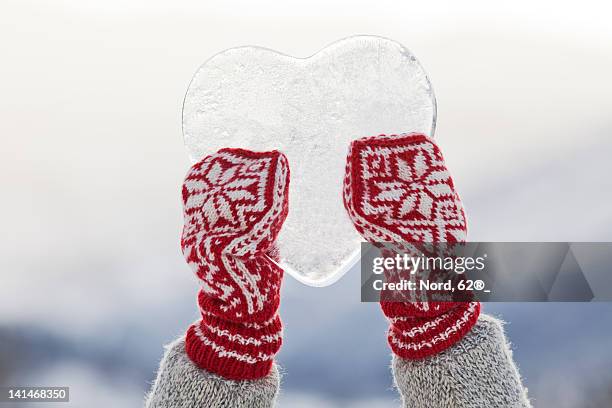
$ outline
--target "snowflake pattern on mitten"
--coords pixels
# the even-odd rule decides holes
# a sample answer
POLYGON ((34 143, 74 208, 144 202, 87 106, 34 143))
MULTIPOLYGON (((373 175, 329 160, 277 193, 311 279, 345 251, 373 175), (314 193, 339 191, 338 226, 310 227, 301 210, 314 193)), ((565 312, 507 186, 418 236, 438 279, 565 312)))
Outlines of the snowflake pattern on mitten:
MULTIPOLYGON (((382 135, 360 139, 352 142, 348 155, 343 193, 345 207, 358 232, 368 241, 376 244, 389 243, 396 250, 383 249, 383 254, 405 252, 415 248, 411 243, 457 243, 466 241, 467 225, 464 210, 438 146, 424 135, 408 134, 404 135, 382 135)), ((388 336, 389 343, 394 353, 403 358, 421 358, 440 352, 460 340, 476 322, 480 309, 479 302, 437 302, 428 300, 415 299, 409 302, 393 302, 381 300, 382 309, 391 324, 388 336)))
POLYGON ((256 152, 240 149, 223 149, 215 154, 206 157, 191 167, 183 185, 184 227, 181 243, 185 258, 200 280, 201 286, 198 298, 202 319, 192 325, 187 332, 186 350, 191 359, 200 367, 228 378, 237 379, 250 379, 263 377, 270 371, 273 357, 281 346, 281 323, 278 313, 280 286, 283 272, 277 263, 276 239, 288 212, 289 169, 286 157, 278 151, 256 152))

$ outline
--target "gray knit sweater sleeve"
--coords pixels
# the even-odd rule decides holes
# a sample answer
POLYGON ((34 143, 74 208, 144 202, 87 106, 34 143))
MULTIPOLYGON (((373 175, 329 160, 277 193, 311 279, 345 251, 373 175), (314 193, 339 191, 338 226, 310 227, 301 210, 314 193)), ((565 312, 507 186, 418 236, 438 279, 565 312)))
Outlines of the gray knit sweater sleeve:
POLYGON ((512 359, 512 354, 503 332, 502 323, 491 316, 481 315, 477 323, 472 329, 459 343, 439 354, 422 360, 405 360, 394 356, 392 366, 395 383, 402 397, 404 408, 527 408, 531 406, 527 396, 527 391, 522 385, 518 371, 512 359))
POLYGON ((145 403, 145 408, 268 408, 273 407, 280 387, 280 376, 277 366, 273 365, 272 371, 268 376, 258 380, 239 381, 227 380, 201 369, 194 365, 185 352, 185 345, 184 338, 180 338, 167 346, 158 371, 156 379, 145 403))
MULTIPOLYGON (((421 360, 406 360, 394 357, 392 366, 394 379, 405 408, 531 408, 517 369, 513 362, 511 352, 503 332, 501 322, 493 317, 481 315, 478 322, 460 342, 440 354, 421 360)), ((193 408, 197 407, 218 408, 267 408, 274 407, 280 384, 280 378, 276 365, 268 377, 253 381, 236 381, 226 380, 196 367, 186 355, 183 338, 168 345, 155 382, 146 402, 146 408, 193 408)))

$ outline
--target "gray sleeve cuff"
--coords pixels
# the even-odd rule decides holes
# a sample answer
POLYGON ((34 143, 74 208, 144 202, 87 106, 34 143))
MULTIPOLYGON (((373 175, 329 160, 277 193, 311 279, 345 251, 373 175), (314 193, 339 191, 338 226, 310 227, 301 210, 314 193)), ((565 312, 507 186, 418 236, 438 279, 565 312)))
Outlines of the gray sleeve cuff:
POLYGON ((267 377, 257 380, 234 381, 225 379, 198 368, 188 357, 185 352, 184 338, 181 337, 165 347, 165 353, 160 365, 156 379, 145 403, 145 408, 193 408, 197 407, 234 408, 268 408, 273 407, 280 387, 280 378, 278 367, 274 364, 271 372, 267 377))
POLYGON ((407 360, 394 356, 392 364, 392 368, 396 385, 402 397, 404 407, 419 408, 531 408, 526 389, 522 385, 520 376, 512 358, 512 353, 503 331, 502 322, 490 316, 481 315, 477 323, 461 341, 439 354, 422 360, 407 360))

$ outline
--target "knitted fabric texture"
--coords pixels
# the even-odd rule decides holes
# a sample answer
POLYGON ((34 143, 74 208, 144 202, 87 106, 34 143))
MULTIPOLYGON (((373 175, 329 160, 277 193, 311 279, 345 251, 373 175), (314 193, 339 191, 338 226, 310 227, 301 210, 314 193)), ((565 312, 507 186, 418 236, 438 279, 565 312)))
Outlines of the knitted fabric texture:
POLYGON ((156 379, 146 399, 145 408, 273 408, 278 395, 280 384, 279 370, 274 364, 269 374, 265 377, 255 380, 228 380, 197 367, 185 353, 185 338, 179 338, 167 346, 164 356, 160 364, 156 379))
MULTIPOLYGON (((374 243, 392 242, 399 247, 408 243, 456 243, 466 241, 467 225, 462 205, 440 151, 436 144, 424 135, 409 134, 405 135, 378 136, 365 138, 353 141, 348 152, 344 190, 344 205, 358 232, 368 241, 374 243)), ((382 310, 391 323, 388 335, 389 346, 397 356, 410 359, 423 358, 447 349, 461 339, 475 323, 480 312, 480 304, 476 302, 436 302, 425 299, 420 301, 392 302, 382 298, 381 303, 382 310)))
MULTIPOLYGON (((392 366, 394 381, 403 401, 404 408, 525 408, 531 407, 517 369, 512 360, 512 354, 503 332, 501 321, 486 315, 481 315, 477 323, 463 339, 450 348, 436 355, 423 359, 411 360, 394 357, 392 366)), ((180 338, 167 346, 154 383, 146 399, 145 408, 270 408, 274 406, 279 392, 280 378, 276 365, 266 377, 256 380, 228 380, 198 368, 186 355, 184 338, 180 338)))
POLYGON ((277 313, 279 305, 279 294, 283 272, 275 261, 278 255, 274 244, 288 211, 289 167, 285 156, 277 151, 259 153, 240 149, 224 149, 198 162, 190 169, 183 186, 184 226, 181 244, 185 258, 202 283, 198 298, 202 318, 189 327, 186 337, 186 353, 200 367, 229 379, 255 379, 264 377, 270 372, 274 357, 281 345, 281 321, 277 313))
POLYGON ((436 355, 420 360, 411 360, 394 357, 392 365, 395 384, 401 394, 404 408, 531 408, 526 389, 522 385, 521 378, 512 358, 512 353, 504 335, 502 323, 491 316, 481 315, 477 323, 465 337, 452 347, 436 355))

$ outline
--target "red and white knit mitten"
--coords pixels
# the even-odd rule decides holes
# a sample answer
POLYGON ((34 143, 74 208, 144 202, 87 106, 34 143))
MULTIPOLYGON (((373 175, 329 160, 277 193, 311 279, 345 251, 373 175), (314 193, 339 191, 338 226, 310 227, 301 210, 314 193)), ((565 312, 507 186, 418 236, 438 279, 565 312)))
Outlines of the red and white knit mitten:
POLYGON ((285 156, 277 151, 259 153, 240 149, 224 149, 199 161, 190 170, 183 184, 184 226, 181 244, 185 258, 202 282, 198 300, 202 318, 189 327, 186 337, 186 351, 191 360, 201 368, 226 378, 240 380, 262 378, 270 372, 274 357, 281 345, 282 326, 278 311, 283 270, 274 262, 278 256, 274 243, 288 212, 289 167, 285 156))
MULTIPOLYGON (((383 135, 356 140, 351 144, 347 160, 344 194, 345 207, 358 232, 368 241, 373 243, 390 242, 431 243, 446 242, 453 243, 465 241, 467 232, 466 220, 462 205, 438 146, 425 136, 416 134, 387 136, 383 135)), ((475 324, 480 312, 480 304, 476 302, 395 302, 381 301, 382 310, 390 322, 388 341, 394 353, 400 357, 411 359, 423 358, 439 353, 459 341, 475 324)))

